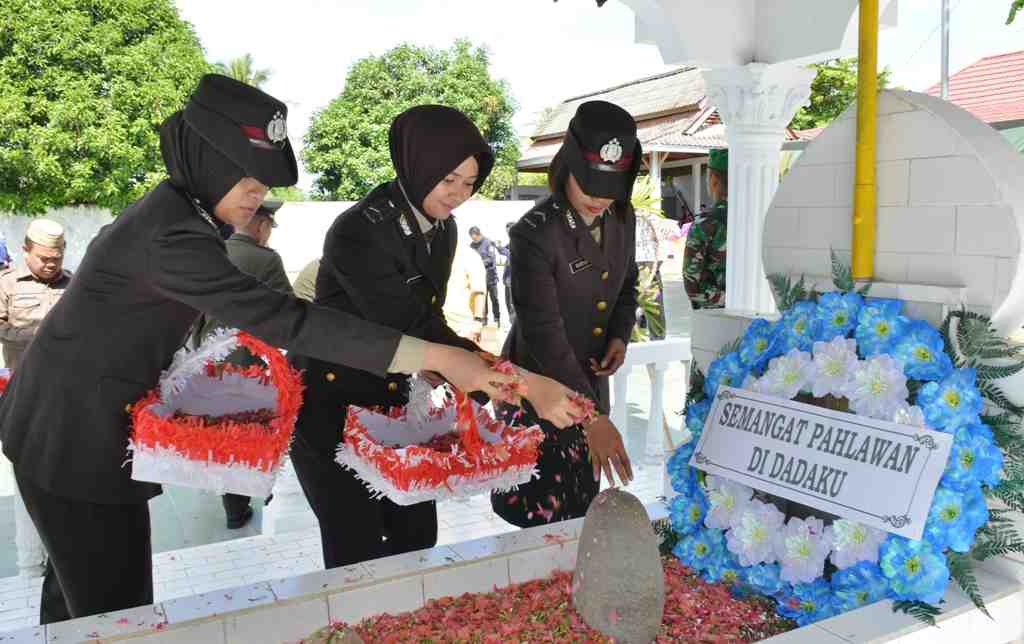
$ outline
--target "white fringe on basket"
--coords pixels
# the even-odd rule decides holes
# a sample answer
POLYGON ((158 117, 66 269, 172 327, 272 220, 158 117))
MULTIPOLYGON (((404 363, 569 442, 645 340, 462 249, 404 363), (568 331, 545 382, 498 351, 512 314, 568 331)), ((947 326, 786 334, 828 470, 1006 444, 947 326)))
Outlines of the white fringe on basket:
POLYGON ((205 339, 201 345, 194 351, 184 347, 176 352, 169 367, 162 374, 160 380, 161 399, 167 401, 182 390, 190 379, 197 375, 203 373, 207 364, 221 362, 238 347, 237 329, 218 329, 205 339))
POLYGON ((535 464, 526 465, 510 468, 496 475, 492 474, 475 477, 471 476, 453 475, 448 477, 446 484, 437 487, 412 485, 409 490, 401 490, 384 477, 372 464, 360 458, 346 444, 341 444, 337 451, 336 461, 344 467, 353 471, 376 498, 386 497, 398 505, 410 505, 426 501, 463 497, 494 491, 503 492, 511 490, 535 477, 537 472, 535 464))
POLYGON ((133 455, 131 459, 132 480, 184 486, 207 490, 218 494, 229 493, 258 497, 267 497, 271 492, 281 464, 279 463, 269 472, 239 464, 223 464, 189 459, 170 448, 159 447, 155 448, 140 447, 130 442, 129 449, 133 455))

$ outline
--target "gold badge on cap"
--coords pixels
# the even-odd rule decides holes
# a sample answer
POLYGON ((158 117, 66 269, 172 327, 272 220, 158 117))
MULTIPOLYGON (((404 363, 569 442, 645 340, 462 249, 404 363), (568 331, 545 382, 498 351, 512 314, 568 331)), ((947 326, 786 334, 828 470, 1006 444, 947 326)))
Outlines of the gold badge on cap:
POLYGON ((603 161, 610 164, 616 164, 622 157, 623 150, 617 138, 613 138, 600 149, 600 156, 603 161))
POLYGON ((287 138, 287 125, 284 116, 279 110, 274 115, 266 127, 266 133, 269 140, 276 145, 283 145, 287 138))

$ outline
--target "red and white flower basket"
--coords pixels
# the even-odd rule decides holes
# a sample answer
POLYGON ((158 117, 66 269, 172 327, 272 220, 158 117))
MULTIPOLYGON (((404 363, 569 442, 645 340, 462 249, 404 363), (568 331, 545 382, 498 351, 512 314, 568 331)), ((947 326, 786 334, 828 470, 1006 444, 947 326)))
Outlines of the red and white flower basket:
POLYGON ((11 377, 11 373, 9 369, 3 368, 0 371, 0 394, 1 396, 6 389, 11 377))
POLYGON ((133 406, 130 444, 133 480, 162 483, 261 497, 269 495, 277 473, 286 457, 302 397, 302 383, 299 373, 291 368, 280 351, 244 332, 222 330, 213 335, 195 351, 180 350, 162 376, 158 387, 133 406), (240 368, 222 361, 238 347, 244 347, 265 360, 267 364, 240 368))
POLYGON ((505 491, 528 481, 535 475, 538 447, 545 436, 539 426, 509 425, 493 417, 488 411, 457 390, 453 399, 447 397, 442 405, 435 405, 428 396, 415 396, 416 385, 408 407, 372 408, 349 407, 344 430, 344 441, 338 447, 336 461, 357 475, 371 491, 400 505, 409 505, 425 501, 472 495, 493 490, 505 491))

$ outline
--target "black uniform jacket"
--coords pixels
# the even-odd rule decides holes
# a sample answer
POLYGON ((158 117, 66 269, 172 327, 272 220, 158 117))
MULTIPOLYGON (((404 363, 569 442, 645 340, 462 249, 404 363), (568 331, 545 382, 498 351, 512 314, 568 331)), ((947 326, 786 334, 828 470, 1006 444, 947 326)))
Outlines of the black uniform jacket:
MULTIPOLYGON (((480 349, 473 342, 457 335, 448 325, 442 312, 457 241, 457 231, 454 217, 439 223, 428 254, 425 239, 414 215, 396 183, 392 182, 377 187, 362 200, 338 216, 327 233, 316 286, 316 303, 341 311, 348 312, 415 337, 476 351, 480 349)), ((340 441, 347 405, 405 405, 408 400, 408 376, 392 373, 384 377, 305 356, 296 356, 294 363, 305 370, 306 394, 298 431, 310 446, 332 453, 340 441)))
POLYGON ((601 246, 596 242, 583 221, 566 202, 564 196, 556 194, 542 201, 516 223, 510 231, 511 254, 516 259, 512 265, 512 290, 516 319, 503 351, 516 364, 554 379, 594 400, 603 414, 608 412, 609 399, 607 379, 595 376, 588 363, 590 358, 603 359, 610 338, 619 338, 628 344, 636 316, 638 272, 635 261, 635 217, 632 212, 609 211, 604 216, 601 246))
POLYGON ((0 437, 4 451, 20 474, 56 495, 98 503, 138 503, 160 493, 159 485, 132 481, 126 460, 129 425, 128 406, 154 387, 200 312, 235 327, 247 330, 272 345, 319 356, 381 374, 385 373, 400 340, 400 334, 339 312, 317 307, 272 289, 240 271, 228 260, 224 243, 208 217, 166 181, 126 209, 96 235, 66 292, 44 321, 0 402, 0 437))

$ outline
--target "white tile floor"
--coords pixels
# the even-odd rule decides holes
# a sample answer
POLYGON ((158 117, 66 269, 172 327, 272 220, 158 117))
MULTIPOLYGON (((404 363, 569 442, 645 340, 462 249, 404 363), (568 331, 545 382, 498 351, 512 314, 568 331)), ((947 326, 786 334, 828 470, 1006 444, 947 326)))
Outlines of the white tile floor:
MULTIPOLYGON (((155 600, 160 601, 295 576, 323 569, 319 532, 316 528, 280 533, 270 536, 256 536, 157 554, 153 556, 155 600)), ((489 496, 481 495, 472 498, 444 501, 439 504, 439 545, 453 544, 477 538, 517 530, 491 512, 489 496)), ((38 624, 41 578, 8 577, 0 580, 0 632, 38 624)), ((627 488, 645 503, 655 500, 662 494, 662 465, 656 463, 640 464, 634 471, 636 478, 627 488)), ((360 571, 357 566, 350 574, 359 575, 360 571)))

